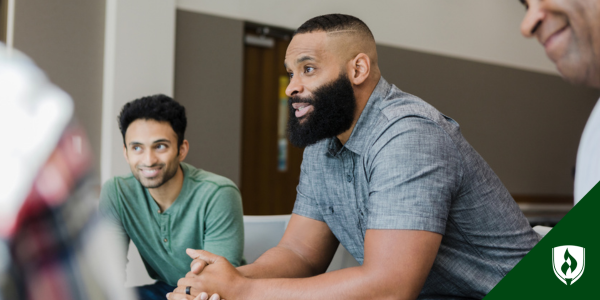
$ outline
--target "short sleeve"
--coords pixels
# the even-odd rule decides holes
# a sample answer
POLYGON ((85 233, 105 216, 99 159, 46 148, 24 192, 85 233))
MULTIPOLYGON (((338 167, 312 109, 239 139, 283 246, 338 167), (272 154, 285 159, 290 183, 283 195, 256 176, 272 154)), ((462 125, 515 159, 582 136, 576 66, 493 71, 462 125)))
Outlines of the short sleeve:
POLYGON ((432 121, 416 117, 408 117, 400 120, 388 127, 371 149, 369 154, 372 158, 369 162, 370 167, 368 171, 370 179, 367 207, 369 214, 367 229, 395 229, 424 230, 444 234, 453 195, 458 189, 461 177, 461 160, 459 152, 449 135, 438 125, 432 121))
POLYGON ((307 148, 304 152, 304 158, 301 165, 301 171, 299 183, 297 187, 297 196, 292 213, 313 219, 315 220, 324 222, 323 217, 317 206, 310 178, 309 162, 310 156, 307 148))
POLYGON ((203 250, 225 257, 234 266, 240 266, 242 260, 244 244, 244 235, 243 212, 241 196, 239 191, 236 187, 230 186, 222 186, 212 195, 205 217, 205 233, 203 250))

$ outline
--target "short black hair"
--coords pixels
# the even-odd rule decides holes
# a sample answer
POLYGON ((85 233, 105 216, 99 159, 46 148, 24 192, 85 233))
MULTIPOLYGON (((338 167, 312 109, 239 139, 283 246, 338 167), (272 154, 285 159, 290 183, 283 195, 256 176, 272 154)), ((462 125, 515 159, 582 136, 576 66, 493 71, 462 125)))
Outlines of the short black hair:
POLYGON ((178 138, 178 151, 184 140, 184 135, 187 124, 187 120, 184 107, 170 97, 162 94, 143 97, 129 102, 124 105, 118 117, 119 127, 123 137, 124 146, 126 145, 125 136, 127 129, 131 123, 139 119, 147 120, 164 121, 169 122, 173 130, 176 134, 178 138))
POLYGON ((304 23, 293 33, 295 34, 310 33, 316 31, 321 31, 328 32, 344 30, 356 30, 366 34, 374 39, 373 34, 365 23, 358 18, 350 15, 340 14, 329 14, 327 15, 323 15, 312 18, 304 23))

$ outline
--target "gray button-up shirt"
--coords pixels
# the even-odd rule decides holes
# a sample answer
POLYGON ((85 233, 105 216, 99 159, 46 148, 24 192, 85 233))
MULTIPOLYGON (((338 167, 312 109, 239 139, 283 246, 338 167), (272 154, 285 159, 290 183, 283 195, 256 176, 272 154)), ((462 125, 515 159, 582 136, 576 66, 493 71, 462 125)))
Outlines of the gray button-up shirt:
POLYGON ((347 143, 343 146, 336 137, 323 140, 305 149, 297 195, 293 213, 325 222, 342 245, 362 264, 364 257, 364 238, 367 229, 393 229, 424 230, 442 234, 443 238, 434 264, 418 299, 483 298, 536 244, 540 238, 533 230, 505 187, 484 160, 468 143, 461 134, 457 123, 417 97, 403 92, 381 78, 362 113, 347 143))

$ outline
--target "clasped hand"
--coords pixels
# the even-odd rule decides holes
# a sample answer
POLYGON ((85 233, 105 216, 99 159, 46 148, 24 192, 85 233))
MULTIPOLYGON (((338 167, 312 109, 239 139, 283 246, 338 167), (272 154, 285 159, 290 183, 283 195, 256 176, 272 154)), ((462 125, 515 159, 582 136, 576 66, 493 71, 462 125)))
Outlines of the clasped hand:
POLYGON ((194 260, 190 263, 191 271, 187 273, 185 277, 180 279, 177 284, 177 288, 171 293, 167 294, 167 299, 172 300, 179 300, 183 299, 190 300, 207 300, 209 294, 212 294, 210 300, 220 300, 222 295, 223 298, 233 298, 234 292, 242 288, 247 279, 238 272, 225 258, 203 250, 186 249, 186 253, 194 260), (190 291, 190 295, 186 294, 186 287, 191 287, 190 291))

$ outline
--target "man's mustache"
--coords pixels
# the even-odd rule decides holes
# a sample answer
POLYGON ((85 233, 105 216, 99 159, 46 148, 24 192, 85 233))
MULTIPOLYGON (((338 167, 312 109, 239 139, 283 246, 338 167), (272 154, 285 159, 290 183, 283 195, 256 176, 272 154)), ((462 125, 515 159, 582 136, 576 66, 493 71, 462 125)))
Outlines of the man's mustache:
POLYGON ((306 103, 314 106, 315 101, 311 98, 302 98, 297 96, 293 96, 288 98, 288 103, 291 108, 291 106, 292 104, 297 103, 306 103))

